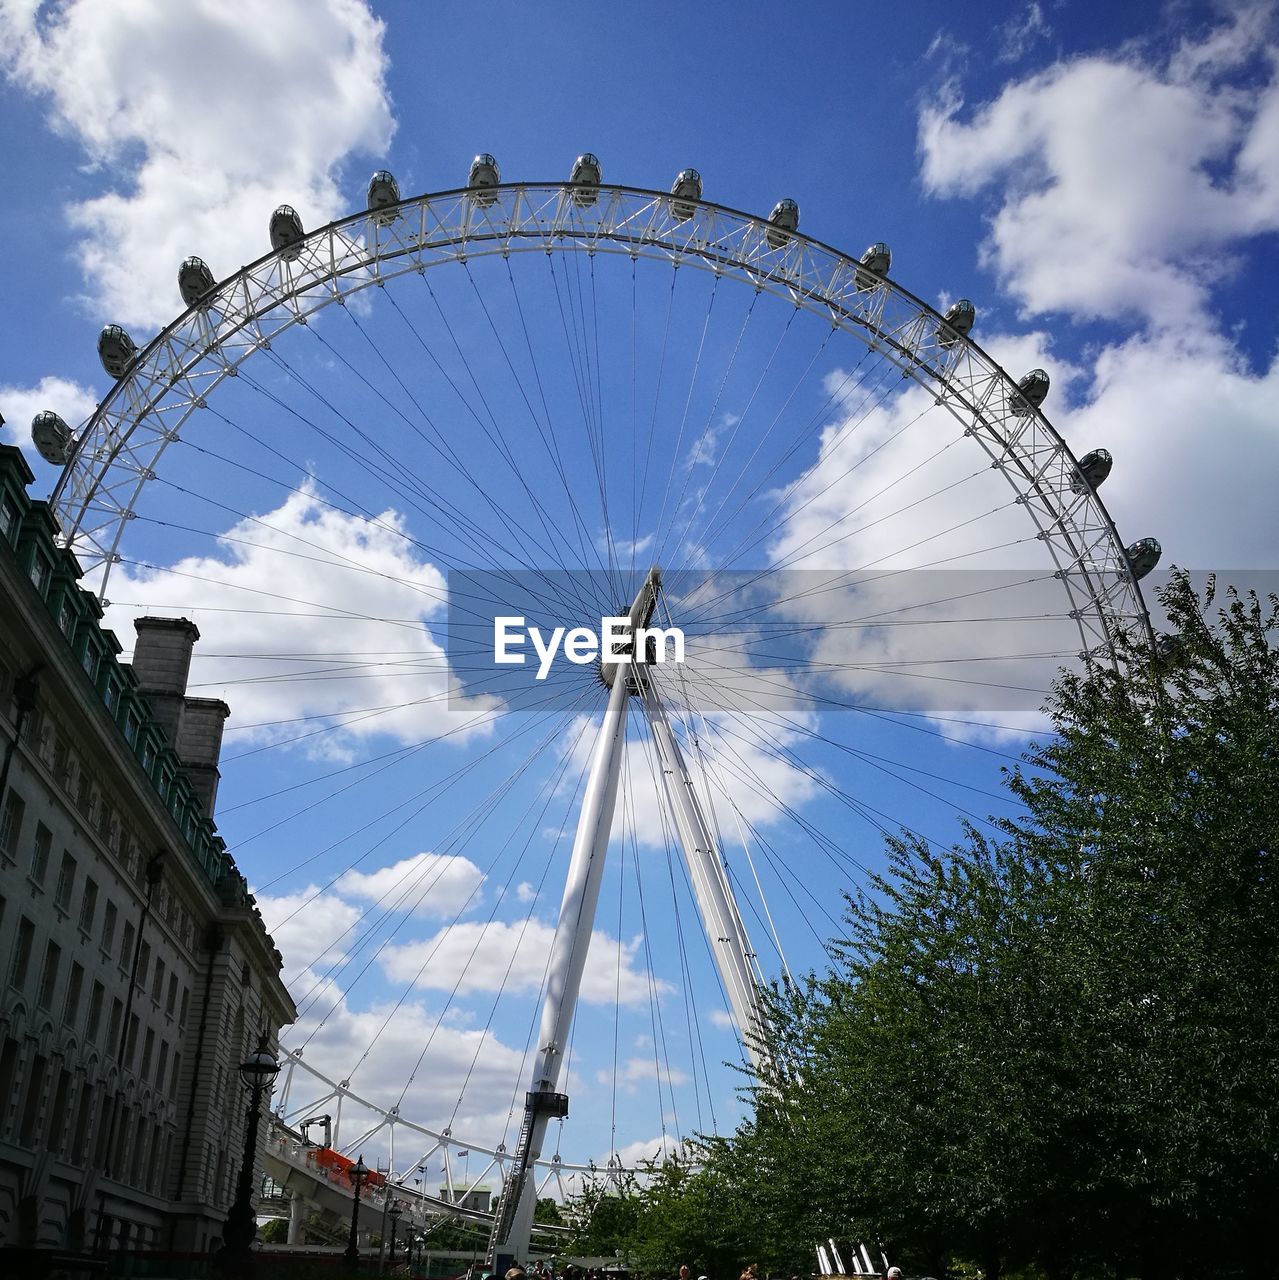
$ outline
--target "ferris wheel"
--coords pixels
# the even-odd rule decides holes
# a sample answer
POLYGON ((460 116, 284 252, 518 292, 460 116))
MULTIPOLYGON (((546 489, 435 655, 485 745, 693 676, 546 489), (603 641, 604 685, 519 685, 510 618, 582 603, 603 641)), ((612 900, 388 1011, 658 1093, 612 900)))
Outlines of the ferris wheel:
MULTIPOLYGON (((463 1154, 505 1187, 492 1217, 491 1258, 526 1255, 538 1191, 622 1166, 627 1102, 618 1046, 625 1005, 648 1013, 653 1070, 662 1134, 690 1084, 699 1130, 714 1124, 712 1072, 699 1022, 709 1001, 746 1062, 757 1054, 758 986, 790 972, 792 939, 838 932, 838 892, 864 875, 862 849, 901 829, 932 843, 927 814, 986 794, 965 753, 1000 751, 1064 661, 1107 662, 1119 632, 1151 633, 1138 582, 1160 557, 1153 538, 1124 544, 1097 493, 1112 465, 1104 448, 1077 457, 1042 413, 1050 378, 1041 368, 1013 377, 973 341, 977 309, 966 299, 936 310, 895 283, 885 242, 850 257, 802 234, 793 199, 758 217, 705 201, 699 173, 685 168, 668 191, 604 184, 598 158, 583 154, 564 183, 503 183, 493 156, 477 156, 463 188, 404 199, 389 172, 372 176, 365 210, 310 232, 288 205, 270 217, 270 253, 220 281, 198 257, 180 265, 181 316, 142 348, 118 325, 103 329, 98 352, 115 386, 81 429, 41 413, 32 434, 44 458, 65 467, 53 495, 64 534, 105 603, 154 611, 194 605, 143 596, 184 576, 199 590, 218 559, 277 566, 242 608, 200 617, 205 635, 222 636, 230 613, 243 624, 219 671, 268 718, 246 726, 248 748, 296 761, 311 800, 290 814, 302 823, 361 806, 357 785, 396 767, 426 782, 378 818, 480 868, 470 893, 450 898, 433 938, 405 944, 458 865, 425 859, 388 883, 355 923, 307 960, 281 1115, 295 1123, 329 1104, 359 1118, 351 1152, 381 1133, 413 1152, 394 1172, 401 1180, 463 1154), (558 661, 544 678, 481 660, 494 617, 513 610, 551 630, 621 616, 626 646, 653 624, 683 631, 684 662, 558 661), (569 1160, 560 1151, 573 1077, 584 979, 591 999, 613 983, 616 1001, 595 1038, 613 1053, 608 1141, 569 1160), (450 1112, 415 1118, 411 1085, 432 1072, 432 1046, 456 1004, 478 991, 493 997, 450 1112), (402 1089, 360 1084, 372 1051, 425 981, 442 1006, 402 1089), (365 972, 402 985, 344 1065, 324 1029, 365 972), (505 1008, 523 1008, 526 1036, 503 1060, 506 1128, 468 1114, 463 1100, 498 1043, 505 1008), (359 636, 360 649, 300 649, 307 628, 359 636), (345 744, 335 767, 309 752, 319 734, 345 744), (283 677, 242 673, 253 662, 293 664, 283 677), (677 1040, 692 1066, 671 1067, 677 1040), (669 945, 650 945, 664 916, 669 945)), ((334 852, 328 888, 385 842, 334 852)))

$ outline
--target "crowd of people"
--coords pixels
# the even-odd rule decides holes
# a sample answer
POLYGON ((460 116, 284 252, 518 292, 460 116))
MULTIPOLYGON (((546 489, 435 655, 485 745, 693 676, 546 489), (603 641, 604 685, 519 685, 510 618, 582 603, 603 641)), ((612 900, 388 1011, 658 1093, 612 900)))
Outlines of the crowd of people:
MULTIPOLYGON (((526 1268, 517 1264, 509 1269, 503 1277, 495 1273, 474 1276, 469 1280, 616 1280, 622 1273, 630 1280, 672 1280, 668 1277, 658 1276, 646 1277, 642 1271, 618 1267, 584 1267, 569 1263, 557 1272, 553 1263, 537 1259, 526 1268)), ((751 1263, 742 1270, 739 1280, 761 1280, 758 1263, 751 1263)), ((681 1265, 674 1280, 694 1280, 691 1269, 688 1265, 681 1265)), ((903 1280, 901 1268, 891 1266, 885 1274, 884 1280, 903 1280)), ((698 1275, 695 1280, 711 1280, 707 1275, 698 1275)), ((801 1276, 791 1276, 789 1280, 801 1280, 801 1276)))

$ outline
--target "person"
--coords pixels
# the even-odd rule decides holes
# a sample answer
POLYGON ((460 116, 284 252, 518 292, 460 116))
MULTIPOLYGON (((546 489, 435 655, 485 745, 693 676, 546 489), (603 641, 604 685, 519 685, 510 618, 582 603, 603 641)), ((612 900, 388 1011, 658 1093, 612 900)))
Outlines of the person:
POLYGON ((690 1267, 686 1264, 684 1264, 679 1267, 678 1274, 679 1280, 691 1280, 691 1272, 690 1267))
POLYGON ((903 1280, 903 1274, 900 1268, 896 1266, 888 1267, 886 1275, 886 1280, 903 1280))
POLYGON ((741 1275, 740 1280, 759 1280, 759 1263, 752 1262, 744 1270, 741 1275))

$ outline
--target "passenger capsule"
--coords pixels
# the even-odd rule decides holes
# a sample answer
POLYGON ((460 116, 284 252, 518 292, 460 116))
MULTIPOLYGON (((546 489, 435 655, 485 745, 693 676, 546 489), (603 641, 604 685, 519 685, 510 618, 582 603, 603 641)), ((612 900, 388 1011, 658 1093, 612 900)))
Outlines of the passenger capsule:
POLYGON ((395 178, 389 171, 380 170, 373 173, 368 184, 366 202, 368 211, 374 215, 377 222, 384 225, 394 219, 394 213, 384 212, 399 204, 402 196, 395 178))
POLYGON ((127 331, 121 326, 112 324, 104 327, 100 334, 98 342, 98 353, 104 369, 113 379, 122 378, 137 357, 137 348, 127 331))
POLYGON ((583 153, 577 157, 573 165, 570 177, 570 183, 574 189, 572 198, 576 204, 583 207, 591 205, 596 202, 602 177, 601 165, 598 157, 591 153, 583 153))
POLYGON ((876 242, 867 248, 859 260, 860 265, 856 273, 857 288, 861 291, 871 290, 881 283, 891 265, 891 252, 886 242, 876 242))
POLYGON ((212 290, 215 282, 212 273, 204 261, 195 255, 184 260, 179 269, 178 280, 181 297, 188 307, 195 305, 212 290))
POLYGON ((1179 634, 1160 633, 1155 640, 1155 653, 1158 660, 1162 662, 1170 662, 1180 655, 1184 647, 1184 638, 1179 634))
POLYGON ((300 217, 291 206, 281 205, 273 213, 270 220, 270 237, 272 248, 283 258, 290 261, 296 259, 300 253, 305 234, 300 217))
POLYGON ((681 221, 692 217, 696 206, 686 201, 700 201, 702 194, 702 178, 697 170, 691 168, 680 171, 671 188, 672 201, 671 206, 672 215, 681 221))
POLYGON ((1044 402, 1050 387, 1050 378, 1046 371, 1037 367, 1025 375, 1018 381, 1018 390, 1010 395, 1010 406, 1014 415, 1018 417, 1027 417, 1044 402))
POLYGON ((482 207, 490 207, 496 200, 496 196, 490 193, 489 189, 498 186, 501 180, 499 167, 496 160, 491 154, 483 153, 476 156, 471 165, 467 184, 473 193, 474 202, 482 207))
POLYGON ((32 421, 31 428, 32 439, 40 455, 46 462, 60 466, 65 465, 68 457, 68 448, 72 434, 66 422, 57 413, 47 410, 36 414, 32 421))
POLYGON ((965 336, 971 331, 976 319, 975 305, 969 299, 960 299, 949 308, 942 318, 942 324, 938 326, 937 335, 940 345, 947 348, 953 346, 958 339, 965 336))
POLYGON ((1090 452, 1078 461, 1078 472, 1071 482, 1072 491, 1081 495, 1089 491, 1096 491, 1109 475, 1113 464, 1113 457, 1106 449, 1098 449, 1090 452))
POLYGON ((1162 550, 1160 543, 1156 539, 1148 537, 1140 540, 1126 548, 1125 553, 1134 576, 1138 581, 1148 575, 1156 566, 1161 556, 1162 550))
POLYGON ((797 202, 789 198, 783 198, 777 202, 769 216, 769 227, 766 234, 769 245, 774 249, 780 249, 790 241, 790 234, 796 231, 799 225, 800 211, 797 202))

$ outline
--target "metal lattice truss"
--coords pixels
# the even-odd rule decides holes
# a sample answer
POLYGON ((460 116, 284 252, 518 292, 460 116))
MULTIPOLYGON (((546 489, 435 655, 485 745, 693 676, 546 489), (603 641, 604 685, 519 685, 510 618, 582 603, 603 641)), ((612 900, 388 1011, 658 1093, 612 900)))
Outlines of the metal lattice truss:
MULTIPOLYGON (((503 1143, 493 1147, 454 1136, 451 1128, 435 1129, 400 1115, 399 1108, 386 1108, 352 1090, 349 1080, 333 1081, 305 1059, 302 1050, 279 1049, 286 1079, 274 1117, 278 1125, 293 1130, 305 1119, 332 1105, 332 1148, 354 1157, 373 1137, 385 1131, 396 1182, 404 1186, 439 1162, 449 1202, 459 1205, 469 1193, 494 1178, 500 1187, 515 1156, 503 1143), (371 1123, 360 1126, 355 1136, 342 1137, 344 1102, 354 1104, 371 1123), (306 1100, 299 1105, 294 1096, 297 1071, 321 1092, 303 1094, 306 1100), (406 1141, 414 1155, 400 1167, 396 1155, 397 1133, 402 1152, 406 1141), (466 1168, 476 1167, 476 1174, 461 1174, 459 1152, 471 1158, 466 1168)), ((631 1170, 614 1159, 604 1166, 563 1160, 558 1152, 537 1160, 534 1181, 537 1197, 556 1192, 562 1201, 586 1184, 614 1184, 631 1170)), ((467 1216, 491 1222, 493 1214, 475 1210, 467 1216)))
POLYGON ((953 333, 929 305, 835 250, 749 214, 636 188, 599 187, 594 202, 583 202, 581 188, 560 184, 511 184, 478 192, 465 190, 415 197, 395 206, 333 222, 285 249, 265 256, 213 288, 148 345, 77 434, 73 454, 53 494, 63 534, 103 596, 125 530, 145 483, 154 477, 164 452, 225 378, 235 377, 243 362, 324 308, 398 276, 476 257, 538 251, 624 254, 731 275, 829 320, 834 327, 852 334, 927 389, 985 451, 1015 490, 1055 565, 1086 655, 1108 658, 1117 632, 1133 628, 1149 637, 1149 622, 1136 579, 1106 508, 1080 475, 1076 457, 1046 419, 1019 396, 1016 382, 975 344, 953 333))

